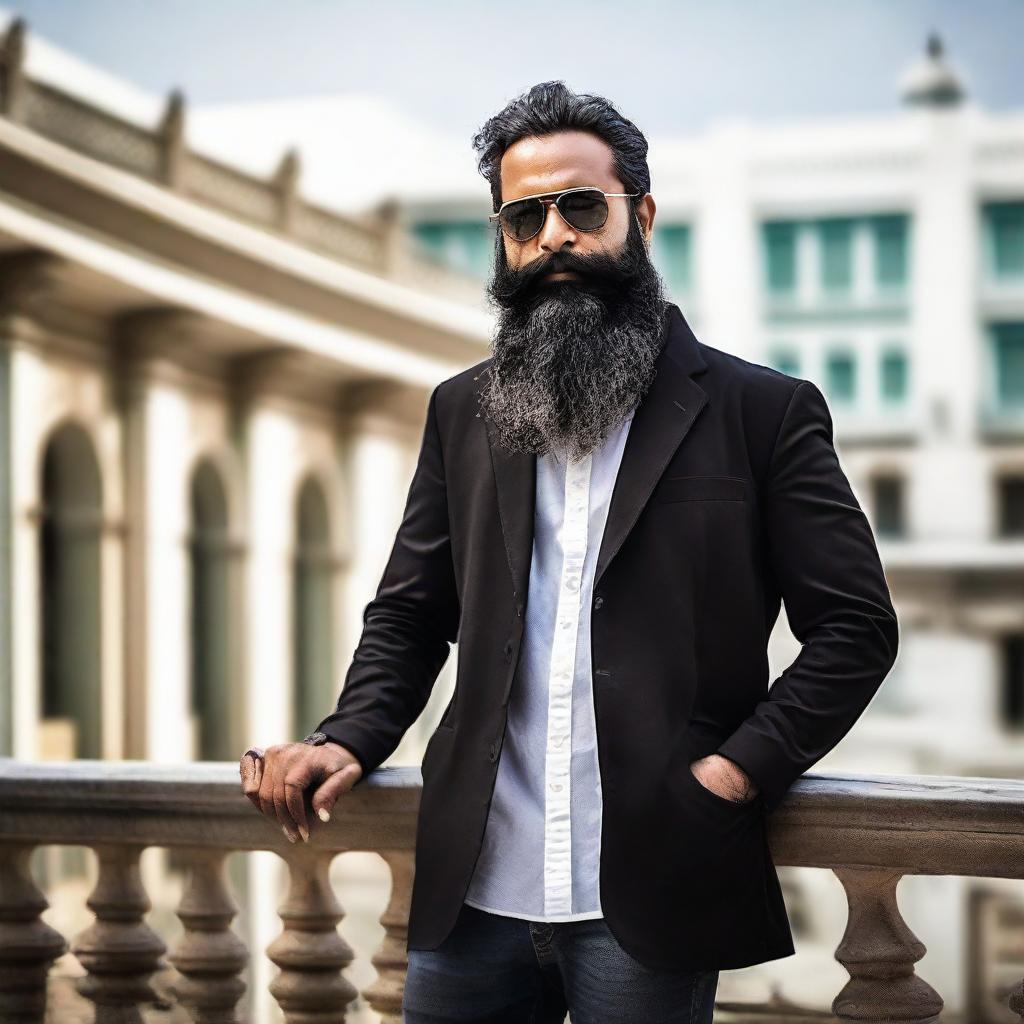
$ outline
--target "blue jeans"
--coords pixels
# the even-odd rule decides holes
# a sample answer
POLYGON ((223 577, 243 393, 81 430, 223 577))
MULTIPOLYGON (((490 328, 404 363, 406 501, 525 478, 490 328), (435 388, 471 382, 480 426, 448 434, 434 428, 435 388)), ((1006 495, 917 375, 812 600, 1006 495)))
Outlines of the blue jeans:
POLYGON ((639 963, 618 944, 603 918, 557 923, 543 923, 488 913, 463 903, 455 927, 437 950, 408 949, 408 966, 402 1006, 404 1024, 444 1024, 448 1022, 472 1022, 476 1024, 563 1024, 567 1010, 572 1024, 711 1024, 719 971, 655 971, 639 963))

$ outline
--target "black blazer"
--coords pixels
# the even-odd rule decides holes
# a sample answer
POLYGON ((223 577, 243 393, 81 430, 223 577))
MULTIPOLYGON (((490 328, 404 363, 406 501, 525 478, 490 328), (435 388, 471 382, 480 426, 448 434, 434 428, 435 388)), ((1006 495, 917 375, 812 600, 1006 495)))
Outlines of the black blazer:
MULTIPOLYGON (((732 969, 791 955, 792 936, 766 833, 767 819, 795 780, 842 739, 866 707, 897 657, 898 626, 872 532, 836 456, 830 412, 818 386, 698 342, 678 307, 670 302, 655 382, 636 410, 615 484, 596 568, 592 623, 593 685, 603 799, 600 895, 606 922, 626 952, 653 969, 732 969), (717 751, 744 767, 761 792, 746 804, 730 801, 705 788, 688 769, 691 761, 717 751), (801 652, 768 688, 767 642, 783 599, 801 652)), ((335 710, 317 727, 352 751, 368 774, 387 758, 423 709, 452 642, 459 641, 455 692, 425 750, 407 948, 436 949, 454 926, 479 855, 521 646, 533 534, 536 459, 496 447, 475 395, 489 358, 439 384, 430 396, 422 445, 400 528, 375 597, 365 606, 363 630, 335 710)))

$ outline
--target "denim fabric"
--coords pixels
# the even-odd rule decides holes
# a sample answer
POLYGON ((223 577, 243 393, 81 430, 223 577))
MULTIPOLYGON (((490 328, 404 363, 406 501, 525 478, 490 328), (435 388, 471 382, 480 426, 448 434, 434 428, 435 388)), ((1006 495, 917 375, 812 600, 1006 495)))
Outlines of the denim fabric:
POLYGON ((408 949, 408 967, 402 1007, 404 1024, 440 1024, 456 1022, 479 1024, 562 1024, 568 1011, 571 1024, 711 1024, 719 971, 654 971, 642 965, 620 947, 603 918, 547 923, 488 913, 463 903, 455 927, 437 950, 408 949))

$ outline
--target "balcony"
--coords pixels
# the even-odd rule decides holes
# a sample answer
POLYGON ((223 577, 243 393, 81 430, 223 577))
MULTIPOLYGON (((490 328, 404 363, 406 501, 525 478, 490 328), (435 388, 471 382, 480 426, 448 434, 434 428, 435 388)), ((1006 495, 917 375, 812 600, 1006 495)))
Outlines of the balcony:
MULTIPOLYGON (((288 1024, 343 1021, 346 1006, 358 997, 386 1022, 399 1022, 406 963, 405 946, 421 777, 417 768, 381 768, 345 798, 340 812, 306 844, 293 845, 241 795, 236 765, 205 763, 172 767, 140 762, 27 763, 0 758, 0 1021, 70 1023, 78 1018, 53 1015, 52 964, 70 950, 82 969, 73 984, 99 1024, 149 1021, 153 1003, 176 1014, 158 1019, 222 1024, 241 1020, 237 1008, 246 988, 241 976, 250 954, 231 926, 238 909, 226 881, 225 858, 234 851, 272 851, 286 863, 291 887, 278 911, 282 929, 265 954, 280 971, 268 987, 288 1024), (385 936, 371 962, 378 976, 360 991, 341 973, 353 960, 353 950, 336 929, 344 914, 327 875, 336 854, 354 850, 376 852, 391 870, 391 896, 380 921, 385 936), (87 903, 95 921, 70 941, 40 919, 49 904, 28 870, 33 850, 49 846, 88 846, 97 860, 97 882, 87 903), (188 870, 184 893, 176 912, 184 930, 172 951, 144 919, 151 906, 141 879, 140 856, 147 847, 171 849, 188 870), (158 997, 153 984, 155 974, 168 979, 169 996, 158 997)), ((914 971, 926 950, 901 915, 895 892, 903 875, 951 875, 1011 879, 1024 878, 1024 781, 981 778, 823 774, 805 774, 770 818, 770 837, 775 863, 831 869, 843 885, 850 916, 834 956, 851 976, 831 1005, 839 1021, 937 1021, 944 999, 914 971)), ((1005 1002, 1008 1012, 1024 1017, 1024 981, 1015 980, 1005 1002)), ((791 1018, 784 1009, 767 1005, 756 1016, 778 1021, 791 1018)), ((719 1020, 736 1019, 729 1006, 720 1006, 719 1020)))

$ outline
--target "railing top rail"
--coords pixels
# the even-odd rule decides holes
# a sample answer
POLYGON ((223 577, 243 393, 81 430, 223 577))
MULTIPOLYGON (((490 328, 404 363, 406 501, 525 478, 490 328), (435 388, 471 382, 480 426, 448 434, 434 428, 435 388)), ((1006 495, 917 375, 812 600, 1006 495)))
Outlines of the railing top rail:
MULTIPOLYGON (((781 805, 768 818, 776 862, 828 867, 852 863, 885 866, 905 872, 1024 877, 1024 779, 821 772, 809 773, 796 782, 781 805)), ((200 845, 240 849, 293 849, 273 823, 259 814, 241 793, 237 764, 208 762, 165 764, 137 761, 26 762, 0 757, 0 840, 59 844, 130 843, 164 846, 200 845)), ((317 844, 339 849, 412 848, 422 782, 419 767, 387 767, 379 769, 340 800, 334 819, 316 838, 317 844)))

